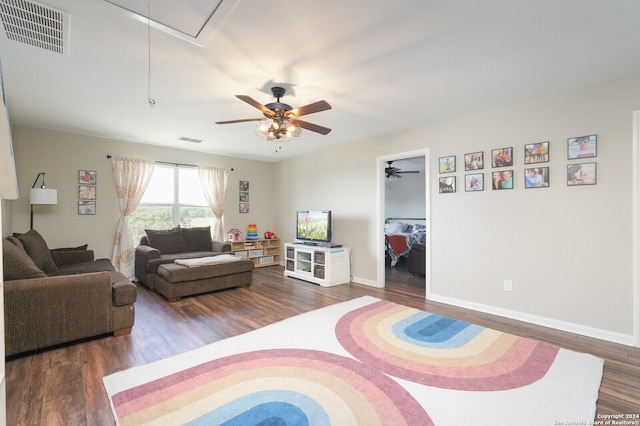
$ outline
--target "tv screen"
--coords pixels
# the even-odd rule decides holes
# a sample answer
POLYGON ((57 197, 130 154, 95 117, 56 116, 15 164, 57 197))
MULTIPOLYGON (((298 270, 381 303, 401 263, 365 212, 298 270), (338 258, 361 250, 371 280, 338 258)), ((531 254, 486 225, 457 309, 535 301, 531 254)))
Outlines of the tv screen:
POLYGON ((305 241, 331 242, 331 211, 326 210, 324 211, 297 211, 296 239, 305 241))

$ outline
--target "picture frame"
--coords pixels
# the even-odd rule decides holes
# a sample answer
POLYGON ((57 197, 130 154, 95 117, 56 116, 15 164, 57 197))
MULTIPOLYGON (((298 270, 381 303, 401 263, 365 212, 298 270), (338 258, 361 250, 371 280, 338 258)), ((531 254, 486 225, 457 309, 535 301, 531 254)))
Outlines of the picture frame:
POLYGON ((96 185, 97 175, 96 171, 84 170, 79 170, 78 173, 78 183, 84 185, 96 185))
POLYGON ((477 170, 484 169, 484 152, 475 152, 473 153, 467 153, 464 158, 465 162, 465 171, 472 171, 477 170))
POLYGON ((249 203, 239 203, 239 213, 244 214, 250 213, 249 212, 249 203))
POLYGON ((455 154, 450 156, 440 157, 439 160, 439 173, 441 174, 448 173, 452 173, 456 171, 456 158, 455 154))
POLYGON ((239 180, 239 191, 243 191, 244 192, 249 191, 249 181, 245 181, 241 180, 240 182, 239 180))
POLYGON ((484 191, 484 173, 476 173, 474 174, 469 174, 465 175, 465 192, 469 192, 484 191))
POLYGON ((491 182, 493 190, 505 190, 514 188, 514 170, 511 169, 507 170, 493 171, 491 175, 491 182))
POLYGON ((491 159, 493 168, 506 167, 513 167, 513 147, 507 147, 503 148, 496 149, 491 151, 491 159))
POLYGON ((588 163, 573 163, 567 165, 567 186, 597 185, 597 162, 590 162, 588 163))
POLYGON ((439 180, 439 193, 443 194, 446 193, 455 193, 456 191, 456 177, 454 176, 450 176, 446 177, 440 177, 439 180))
POLYGON ((544 188, 550 186, 549 173, 549 167, 539 167, 535 168, 531 168, 525 169, 525 188, 544 188))
POLYGON ((534 164, 548 162, 550 161, 549 145, 549 141, 535 143, 529 144, 524 145, 524 164, 534 164))
POLYGON ((596 133, 591 135, 567 138, 567 159, 571 160, 578 159, 597 157, 597 137, 596 133))
POLYGON ((249 192, 247 191, 240 191, 239 194, 239 202, 249 203, 249 192))
POLYGON ((78 201, 78 214, 81 215, 95 215, 96 213, 96 201, 78 201))
POLYGON ((96 193, 97 189, 95 185, 79 185, 78 188, 78 199, 81 200, 96 200, 96 193))

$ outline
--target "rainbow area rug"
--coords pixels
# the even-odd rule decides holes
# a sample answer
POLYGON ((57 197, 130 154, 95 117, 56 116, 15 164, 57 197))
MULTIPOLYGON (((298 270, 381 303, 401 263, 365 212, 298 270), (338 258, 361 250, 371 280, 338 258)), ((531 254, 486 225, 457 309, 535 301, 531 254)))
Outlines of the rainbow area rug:
POLYGON ((103 379, 116 421, 120 425, 316 425, 551 425, 569 421, 587 424, 593 420, 604 361, 591 355, 565 350, 553 345, 509 334, 370 297, 362 297, 293 317, 262 328, 166 359, 109 375, 103 379))

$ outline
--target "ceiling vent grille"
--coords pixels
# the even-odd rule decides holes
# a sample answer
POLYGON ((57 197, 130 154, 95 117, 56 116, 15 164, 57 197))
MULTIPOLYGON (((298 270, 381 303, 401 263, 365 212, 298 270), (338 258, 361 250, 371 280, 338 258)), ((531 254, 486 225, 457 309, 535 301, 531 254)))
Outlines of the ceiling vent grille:
POLYGON ((21 0, 0 0, 0 14, 7 39, 61 54, 66 54, 65 33, 68 27, 68 14, 37 3, 21 0))

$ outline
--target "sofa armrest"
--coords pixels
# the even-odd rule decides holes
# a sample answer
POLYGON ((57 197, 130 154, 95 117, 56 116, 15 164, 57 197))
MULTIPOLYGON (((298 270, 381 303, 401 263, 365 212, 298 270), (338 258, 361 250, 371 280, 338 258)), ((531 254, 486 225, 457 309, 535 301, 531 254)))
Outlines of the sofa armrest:
POLYGON ((112 325, 111 315, 112 308, 111 279, 109 271, 83 274, 19 280, 5 281, 4 285, 5 307, 6 354, 9 355, 110 332, 112 325))
POLYGON ((140 262, 142 264, 147 265, 149 261, 160 258, 161 254, 159 250, 147 245, 140 245, 136 248, 135 255, 135 259, 136 263, 140 262))
POLYGON ((67 265, 79 263, 90 262, 94 261, 94 254, 93 250, 50 250, 51 255, 55 264, 59 267, 67 265))
POLYGON ((212 251, 215 252, 230 252, 231 250, 231 245, 227 243, 223 242, 216 241, 212 241, 212 251))

